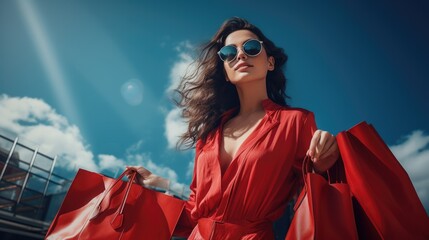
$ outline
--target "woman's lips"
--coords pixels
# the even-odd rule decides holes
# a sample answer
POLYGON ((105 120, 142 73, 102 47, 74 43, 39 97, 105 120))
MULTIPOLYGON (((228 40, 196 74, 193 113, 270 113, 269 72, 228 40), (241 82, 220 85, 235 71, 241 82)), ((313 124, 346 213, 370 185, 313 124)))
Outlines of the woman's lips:
POLYGON ((244 65, 238 68, 237 68, 236 72, 237 71, 245 70, 251 67, 248 65, 244 65))
POLYGON ((240 70, 244 70, 254 66, 251 65, 246 63, 241 63, 239 64, 238 64, 235 68, 236 71, 240 70))

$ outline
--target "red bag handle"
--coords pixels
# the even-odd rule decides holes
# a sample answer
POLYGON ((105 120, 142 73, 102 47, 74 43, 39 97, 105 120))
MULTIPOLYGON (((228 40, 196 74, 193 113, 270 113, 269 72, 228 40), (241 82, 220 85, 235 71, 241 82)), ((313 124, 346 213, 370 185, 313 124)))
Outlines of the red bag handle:
POLYGON ((114 229, 117 229, 121 227, 123 222, 123 217, 124 207, 130 191, 132 184, 133 183, 136 176, 136 171, 131 169, 127 170, 125 170, 115 181, 114 183, 110 185, 108 189, 106 190, 91 214, 90 220, 92 220, 96 218, 96 217, 107 209, 110 203, 110 199, 106 199, 106 195, 110 192, 115 185, 121 181, 121 180, 127 173, 132 172, 132 173, 131 177, 127 183, 126 189, 126 193, 125 193, 120 205, 116 211, 114 216, 110 223, 114 229))
POLYGON ((313 163, 310 159, 310 157, 306 155, 303 160, 302 167, 302 175, 304 178, 306 174, 310 172, 312 172, 313 167, 313 163))
MULTIPOLYGON (((341 159, 338 159, 331 168, 329 168, 326 172, 328 178, 328 182, 331 183, 347 183, 346 178, 345 176, 343 164, 341 159)), ((302 175, 305 182, 305 175, 312 172, 314 163, 311 160, 309 156, 305 156, 302 166, 302 175)))
MULTIPOLYGON (((326 171, 328 178, 328 182, 332 184, 333 183, 347 183, 346 178, 342 161, 341 159, 338 159, 334 165, 329 169, 326 171)), ((298 197, 294 207, 294 211, 296 211, 299 206, 304 198, 306 194, 307 190, 307 185, 308 185, 306 176, 307 174, 312 172, 313 168, 313 163, 310 158, 309 156, 305 156, 305 157, 302 164, 302 173, 304 180, 304 185, 305 191, 301 191, 300 195, 298 197)))
MULTIPOLYGON (((301 204, 307 192, 307 186, 308 184, 306 176, 307 174, 312 172, 313 168, 313 163, 308 155, 306 155, 303 160, 302 167, 302 174, 304 182, 304 188, 300 193, 295 203, 294 207, 294 211, 298 210, 297 209, 301 204)), ((328 179, 330 175, 328 172, 328 179)))

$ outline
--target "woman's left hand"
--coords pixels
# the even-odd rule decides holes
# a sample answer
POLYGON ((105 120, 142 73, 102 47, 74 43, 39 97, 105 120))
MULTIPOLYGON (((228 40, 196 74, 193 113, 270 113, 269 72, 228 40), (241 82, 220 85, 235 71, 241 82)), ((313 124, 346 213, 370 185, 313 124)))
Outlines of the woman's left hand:
POLYGON ((306 155, 310 156, 313 162, 313 166, 316 172, 324 172, 328 170, 332 166, 333 166, 336 161, 339 157, 339 151, 336 139, 332 134, 326 131, 317 130, 313 135, 309 148, 306 155))

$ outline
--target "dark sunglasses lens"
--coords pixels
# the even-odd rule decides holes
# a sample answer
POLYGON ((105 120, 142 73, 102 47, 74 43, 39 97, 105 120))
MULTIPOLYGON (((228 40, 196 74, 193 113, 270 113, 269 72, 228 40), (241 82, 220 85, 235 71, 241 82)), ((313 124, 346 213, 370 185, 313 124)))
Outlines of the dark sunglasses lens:
POLYGON ((260 52, 262 47, 260 42, 257 40, 251 40, 247 42, 243 45, 243 48, 247 55, 252 56, 258 55, 260 52))
POLYGON ((237 49, 235 47, 231 46, 225 46, 223 47, 222 47, 219 53, 220 57, 223 61, 230 61, 234 59, 237 53, 237 49))

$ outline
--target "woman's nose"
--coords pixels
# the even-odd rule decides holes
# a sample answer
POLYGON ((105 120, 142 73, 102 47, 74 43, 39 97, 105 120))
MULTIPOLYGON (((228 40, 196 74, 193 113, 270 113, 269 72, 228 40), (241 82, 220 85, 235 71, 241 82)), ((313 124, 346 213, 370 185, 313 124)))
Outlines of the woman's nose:
POLYGON ((238 51, 237 54, 237 58, 238 60, 242 59, 246 59, 247 57, 247 56, 244 52, 242 48, 238 48, 237 51, 238 51))

